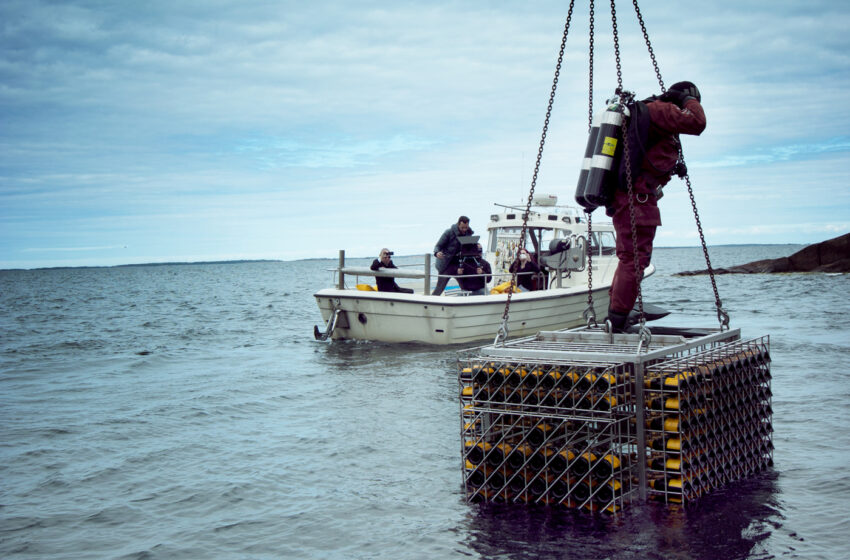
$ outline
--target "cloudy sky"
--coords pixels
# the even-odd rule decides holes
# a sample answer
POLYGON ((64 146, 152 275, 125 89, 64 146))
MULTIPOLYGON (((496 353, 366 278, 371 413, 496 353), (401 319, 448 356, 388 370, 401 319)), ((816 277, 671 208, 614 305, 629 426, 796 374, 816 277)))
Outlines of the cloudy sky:
MULTIPOLYGON (((429 252, 441 232, 463 212, 482 233, 495 203, 520 204, 527 196, 569 2, 561 1, 296 1, 152 0, 146 2, 2 0, 0 4, 0 268, 233 259, 335 257, 339 248, 358 256, 370 256, 386 245, 403 254, 429 252)), ((699 84, 709 124, 702 136, 682 139, 708 244, 816 242, 850 231, 850 34, 850 3, 845 1, 683 0, 676 2, 643 2, 642 11, 665 84, 687 79, 699 84)), ((571 202, 587 131, 588 2, 578 1, 574 13, 537 189, 571 202)), ((630 1, 617 3, 624 85, 642 96, 657 92, 658 84, 630 1)), ((657 245, 678 246, 699 244, 685 187, 676 179, 666 190, 657 245)), ((595 105, 599 105, 616 87, 609 2, 596 2, 595 105)))

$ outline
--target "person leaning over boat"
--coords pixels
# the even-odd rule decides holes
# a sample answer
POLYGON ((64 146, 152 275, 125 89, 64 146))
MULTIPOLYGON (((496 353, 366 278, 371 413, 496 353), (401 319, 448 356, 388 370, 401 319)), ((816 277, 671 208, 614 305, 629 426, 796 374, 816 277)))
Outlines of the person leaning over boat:
POLYGON ((490 263, 483 258, 480 246, 476 250, 476 255, 469 257, 462 257, 457 268, 457 280, 462 290, 469 292, 473 296, 486 294, 485 289, 486 285, 491 279, 492 269, 490 263))
POLYGON ((633 242, 627 185, 619 184, 612 202, 606 209, 606 213, 613 218, 613 224, 617 235, 616 250, 619 262, 609 291, 610 299, 608 318, 614 332, 621 332, 625 329, 628 316, 636 301, 639 283, 642 279, 643 271, 650 263, 656 228, 661 225, 660 212, 657 204, 661 188, 668 183, 677 164, 680 146, 678 137, 680 133, 700 135, 706 126, 706 118, 700 102, 701 94, 692 82, 680 82, 675 84, 663 95, 645 101, 651 120, 648 146, 639 172, 633 183, 635 223, 640 274, 639 279, 635 272, 635 250, 633 242))
MULTIPOLYGON (((377 287, 379 292, 415 293, 413 289, 403 288, 397 285, 393 277, 388 277, 376 276, 377 287)), ((386 248, 382 248, 379 254, 379 258, 374 260, 370 267, 372 271, 377 271, 382 268, 397 269, 391 259, 393 253, 386 248)))
POLYGON ((509 272, 517 271, 517 277, 516 281, 517 285, 521 291, 532 291, 536 290, 535 281, 540 272, 540 267, 532 259, 530 254, 527 249, 522 248, 519 253, 517 259, 513 262, 509 268, 509 272))
POLYGON ((441 295, 447 286, 450 276, 456 274, 457 266, 459 262, 458 256, 460 252, 461 244, 457 237, 468 236, 475 234, 469 226, 469 218, 465 216, 460 216, 457 222, 443 232, 434 249, 434 255, 437 259, 435 265, 440 276, 434 289, 431 295, 441 295))

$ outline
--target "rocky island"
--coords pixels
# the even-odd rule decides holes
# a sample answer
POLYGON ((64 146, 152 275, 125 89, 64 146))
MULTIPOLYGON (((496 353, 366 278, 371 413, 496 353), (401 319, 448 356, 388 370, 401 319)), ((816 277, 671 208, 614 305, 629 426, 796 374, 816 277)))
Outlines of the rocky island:
MULTIPOLYGON (((717 268, 713 270, 717 274, 785 273, 794 272, 822 272, 843 273, 850 272, 850 232, 832 239, 808 246, 789 256, 776 259, 766 259, 726 268, 717 268)), ((685 276, 708 274, 707 270, 687 271, 676 273, 676 275, 685 276)))

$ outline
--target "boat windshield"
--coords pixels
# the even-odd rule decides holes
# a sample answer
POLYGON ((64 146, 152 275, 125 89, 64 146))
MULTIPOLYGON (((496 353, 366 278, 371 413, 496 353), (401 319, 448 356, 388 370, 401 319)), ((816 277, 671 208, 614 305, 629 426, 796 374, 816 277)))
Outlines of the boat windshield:
POLYGON ((616 253, 616 245, 614 233, 610 231, 594 231, 590 241, 590 252, 594 255, 612 255, 616 253))
MULTIPOLYGON (((498 270, 507 270, 516 257, 518 249, 521 245, 520 240, 522 227, 502 227, 491 230, 488 242, 488 250, 495 262, 490 263, 498 270)), ((529 227, 526 232, 525 246, 534 256, 539 263, 541 255, 547 255, 550 242, 555 239, 568 237, 571 232, 565 229, 560 229, 536 227, 529 227)))

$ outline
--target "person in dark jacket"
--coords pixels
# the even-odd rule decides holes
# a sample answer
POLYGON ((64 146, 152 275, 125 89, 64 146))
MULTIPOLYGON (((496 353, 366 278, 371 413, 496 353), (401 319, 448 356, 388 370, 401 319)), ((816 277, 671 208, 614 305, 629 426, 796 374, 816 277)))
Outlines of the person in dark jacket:
POLYGON ((468 295, 486 295, 485 289, 486 285, 491 279, 492 268, 489 262, 483 259, 480 248, 479 248, 476 255, 471 257, 463 257, 457 268, 457 272, 458 276, 457 280, 461 288, 471 293, 468 295))
POLYGON ((516 282, 521 291, 532 291, 536 289, 536 280, 540 272, 540 267, 532 259, 530 254, 526 248, 521 249, 517 258, 509 267, 509 272, 518 271, 516 282))
POLYGON ((438 280, 432 295, 441 295, 449 281, 449 275, 455 275, 457 271, 457 266, 459 262, 459 256, 461 244, 457 237, 466 236, 470 236, 474 234, 473 230, 469 226, 469 218, 465 216, 459 216, 457 223, 444 231, 434 248, 434 255, 437 259, 435 265, 438 272, 441 276, 438 280))
MULTIPOLYGON (((376 276, 376 280, 378 291, 383 292, 414 293, 414 290, 398 286, 393 277, 388 277, 376 276)), ((382 268, 395 269, 397 268, 392 261, 391 257, 393 253, 386 248, 384 248, 380 251, 379 258, 374 260, 370 267, 372 271, 377 271, 382 268)))
POLYGON ((608 215, 613 217, 613 223, 617 234, 616 249, 619 261, 609 293, 610 299, 608 318, 614 332, 621 332, 625 329, 628 316, 636 301, 639 283, 642 279, 644 270, 650 263, 656 228, 661 225, 660 212, 657 204, 661 188, 669 182, 679 156, 679 133, 698 135, 706 128, 706 119, 701 103, 701 94, 692 82, 680 82, 673 85, 664 95, 646 101, 651 120, 648 145, 639 173, 633 180, 634 213, 637 242, 633 244, 627 184, 620 184, 615 192, 613 201, 606 209, 608 215), (635 250, 639 258, 640 276, 635 275, 635 250))

